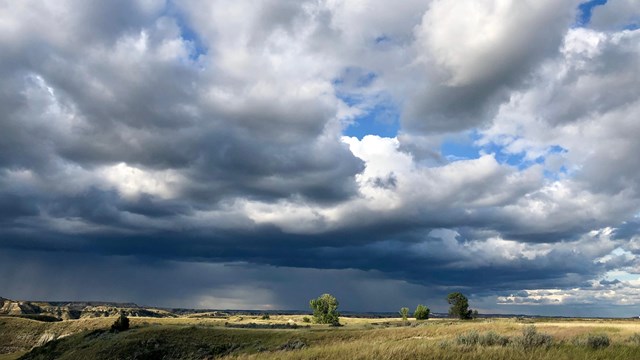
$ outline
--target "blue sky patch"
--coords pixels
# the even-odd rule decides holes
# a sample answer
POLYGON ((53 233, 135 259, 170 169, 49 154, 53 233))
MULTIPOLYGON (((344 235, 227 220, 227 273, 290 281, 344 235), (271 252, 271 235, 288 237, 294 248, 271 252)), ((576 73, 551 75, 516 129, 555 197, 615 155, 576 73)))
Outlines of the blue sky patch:
POLYGON ((347 67, 343 71, 340 77, 332 81, 337 97, 349 106, 360 109, 363 113, 352 120, 351 124, 343 131, 344 135, 362 138, 367 135, 377 135, 383 137, 395 137, 399 129, 400 110, 387 95, 370 90, 378 76, 374 73, 358 67, 347 67))
POLYGON ((363 115, 355 118, 351 124, 344 130, 344 135, 356 137, 360 139, 367 135, 377 135, 383 137, 394 137, 397 135, 399 128, 399 111, 396 106, 387 102, 383 102, 377 104, 363 115))
POLYGON ((473 145, 478 138, 478 134, 474 132, 469 135, 450 138, 443 141, 440 147, 441 155, 449 161, 463 160, 468 159, 474 159, 479 157, 479 153, 480 147, 473 145))
POLYGON ((173 18, 180 29, 182 39, 193 44, 193 51, 189 54, 189 60, 196 61, 201 56, 207 54, 208 50, 200 37, 190 25, 188 21, 184 15, 172 2, 168 2, 164 10, 163 15, 173 18))
POLYGON ((606 4, 608 0, 590 0, 580 4, 578 7, 579 10, 578 17, 576 20, 576 26, 581 27, 588 25, 591 19, 593 8, 597 6, 601 6, 606 4))

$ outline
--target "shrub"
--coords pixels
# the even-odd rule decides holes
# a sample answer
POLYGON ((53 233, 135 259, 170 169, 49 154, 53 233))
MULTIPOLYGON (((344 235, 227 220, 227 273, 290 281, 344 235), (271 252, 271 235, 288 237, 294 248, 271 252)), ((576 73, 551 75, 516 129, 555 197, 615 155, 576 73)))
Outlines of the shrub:
POLYGON ((268 320, 270 319, 270 315, 268 314, 263 314, 261 318, 263 320, 268 320))
POLYGON ((311 321, 311 320, 309 317, 305 316, 304 316, 302 320, 304 323, 310 323, 311 321))
POLYGON ((633 333, 626 341, 636 345, 640 345, 640 333, 633 333))
POLYGON ((111 330, 116 331, 125 331, 129 329, 129 319, 123 314, 121 314, 115 321, 111 326, 111 330))
POLYGON ((456 340, 457 345, 472 346, 477 345, 480 337, 477 331, 473 330, 466 333, 461 334, 457 335, 456 340))
POLYGON ((493 331, 489 331, 479 337, 478 341, 480 345, 485 346, 506 346, 509 342, 509 338, 505 336, 500 335, 493 331))
POLYGON ((429 318, 430 310, 429 308, 421 304, 419 304, 414 312, 414 317, 418 320, 425 320, 429 318))
POLYGON ((291 339, 284 344, 279 347, 279 350, 287 351, 303 349, 303 348, 307 347, 307 344, 302 340, 297 340, 291 339))
POLYGON ((610 339, 608 335, 604 334, 595 334, 591 335, 591 333, 587 338, 587 346, 588 346, 593 349, 597 349, 604 348, 608 347, 610 344, 610 339))
POLYGON ((339 325, 339 314, 337 310, 339 303, 336 298, 329 294, 324 294, 319 297, 310 301, 310 306, 313 311, 314 322, 322 324, 339 325))
POLYGON ((484 346, 506 346, 509 342, 509 338, 501 335, 493 331, 488 332, 480 335, 477 331, 473 330, 466 333, 460 334, 456 337, 456 344, 466 346, 473 346, 477 345, 484 346))
POLYGON ((592 349, 599 349, 608 347, 610 344, 610 338, 605 334, 589 334, 586 336, 580 336, 573 339, 573 344, 577 346, 584 346, 588 347, 592 349))
POLYGON ((399 312, 402 318, 402 320, 405 320, 405 322, 408 318, 409 313, 409 309, 406 307, 402 307, 399 312))
POLYGON ((551 335, 543 333, 538 333, 534 325, 524 327, 522 336, 514 339, 513 344, 518 347, 527 350, 540 347, 547 348, 551 346, 553 342, 553 339, 551 335))

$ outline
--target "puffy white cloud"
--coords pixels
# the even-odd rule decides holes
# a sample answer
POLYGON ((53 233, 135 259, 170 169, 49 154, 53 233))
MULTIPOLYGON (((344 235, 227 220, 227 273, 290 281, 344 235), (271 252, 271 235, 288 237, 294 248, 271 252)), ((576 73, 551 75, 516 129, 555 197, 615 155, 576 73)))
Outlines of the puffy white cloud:
POLYGON ((631 205, 624 200, 636 196, 638 180, 636 157, 628 155, 637 151, 635 137, 639 130, 635 116, 639 106, 640 88, 635 80, 639 75, 637 64, 640 54, 636 45, 640 31, 628 31, 609 34, 582 29, 568 31, 561 54, 558 58, 545 64, 533 83, 525 90, 512 94, 509 103, 502 106, 492 125, 483 131, 482 145, 491 142, 501 144, 505 153, 516 154, 523 153, 532 158, 544 155, 554 146, 563 149, 554 161, 560 161, 568 173, 575 181, 573 188, 621 197, 618 204, 628 212, 631 205))
POLYGON ((420 26, 416 28, 416 58, 414 74, 422 80, 404 93, 405 101, 403 124, 406 131, 427 133, 460 131, 489 122, 497 108, 508 96, 509 90, 518 87, 537 67, 541 60, 554 55, 575 12, 576 1, 520 1, 504 0, 462 1, 437 0, 432 2, 423 17, 420 26))
POLYGON ((487 81, 492 78, 499 79, 508 78, 515 75, 520 76, 526 75, 529 66, 535 66, 541 56, 546 56, 558 46, 569 16, 574 13, 573 7, 577 2, 537 1, 521 1, 507 0, 459 1, 437 0, 432 3, 424 16, 418 32, 418 38, 426 66, 434 66, 442 73, 441 78, 446 85, 457 87, 487 81))

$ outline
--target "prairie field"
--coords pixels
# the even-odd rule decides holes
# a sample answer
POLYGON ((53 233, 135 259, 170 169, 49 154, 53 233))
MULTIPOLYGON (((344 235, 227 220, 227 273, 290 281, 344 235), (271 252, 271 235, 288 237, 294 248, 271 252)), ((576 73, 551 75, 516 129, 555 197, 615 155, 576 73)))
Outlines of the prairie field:
POLYGON ((224 318, 191 317, 169 318, 131 318, 131 330, 112 333, 109 329, 115 318, 92 318, 49 323, 27 319, 7 317, 0 318, 0 360, 19 359, 286 359, 553 359, 640 359, 640 320, 568 319, 482 319, 467 321, 444 319, 415 320, 403 321, 398 318, 340 318, 341 327, 305 323, 302 315, 272 315, 268 320, 257 316, 232 316, 224 318))

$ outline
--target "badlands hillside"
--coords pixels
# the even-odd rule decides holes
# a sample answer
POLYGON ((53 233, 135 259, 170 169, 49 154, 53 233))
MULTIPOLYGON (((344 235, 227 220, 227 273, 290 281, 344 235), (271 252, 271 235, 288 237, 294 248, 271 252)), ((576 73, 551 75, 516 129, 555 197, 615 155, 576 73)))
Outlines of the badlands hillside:
POLYGON ((149 308, 144 308, 132 303, 94 302, 54 302, 32 301, 24 301, 12 300, 0 297, 0 316, 16 316, 28 318, 37 316, 43 319, 50 318, 51 321, 101 317, 109 317, 116 316, 122 313, 130 317, 150 317, 154 318, 165 317, 173 317, 177 316, 170 311, 161 309, 149 308))

